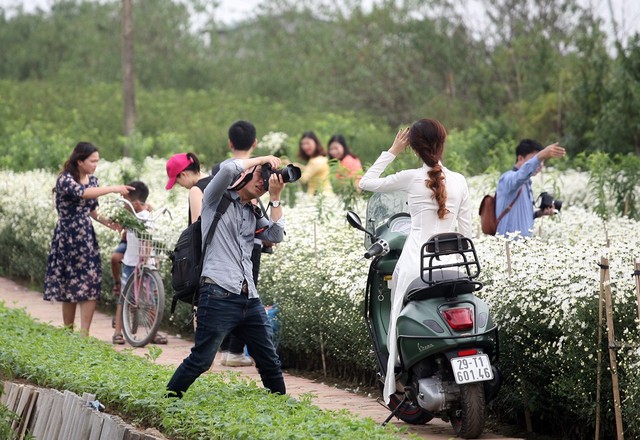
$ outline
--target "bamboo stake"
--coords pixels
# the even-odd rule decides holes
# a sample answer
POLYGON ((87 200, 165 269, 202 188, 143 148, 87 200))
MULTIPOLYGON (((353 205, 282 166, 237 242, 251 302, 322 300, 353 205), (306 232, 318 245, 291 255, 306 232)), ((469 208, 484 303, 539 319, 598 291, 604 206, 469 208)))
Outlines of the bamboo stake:
POLYGON ((607 330, 608 336, 608 343, 612 383, 614 403, 617 437, 618 440, 624 440, 620 396, 618 378, 617 365, 615 349, 616 346, 615 341, 613 319, 613 308, 610 281, 609 265, 607 257, 601 257, 601 267, 603 268, 605 280, 604 283, 607 330))
POLYGON ((511 277, 512 273, 511 255, 510 250, 510 241, 505 241, 506 254, 507 260, 507 269, 509 278, 511 277))
MULTIPOLYGON (((323 368, 323 373, 326 378, 327 375, 326 360, 326 356, 323 337, 322 331, 320 328, 319 332, 320 351, 323 368)), ((314 220, 313 229, 313 234, 314 248, 315 260, 316 268, 319 268, 320 264, 319 263, 319 258, 317 244, 317 226, 314 220)), ((322 321, 320 316, 320 320, 319 324, 322 329, 322 321)))
POLYGON ((601 399, 601 381, 602 359, 602 336, 603 314, 605 271, 604 267, 601 266, 600 273, 600 282, 598 308, 598 319, 597 324, 598 328, 597 337, 597 366, 596 389, 596 408, 595 431, 595 435, 594 440, 599 440, 601 411, 600 405, 601 399))
POLYGON ((323 369, 323 373, 324 377, 327 377, 327 373, 326 360, 324 344, 323 335, 321 330, 319 334, 320 338, 321 357, 323 369))
POLYGON ((315 221, 314 219, 313 228, 313 240, 314 250, 315 262, 316 268, 319 268, 319 257, 317 243, 317 226, 315 221))
POLYGON ((633 274, 635 276, 636 282, 637 306, 638 308, 638 318, 640 322, 640 260, 636 259, 635 264, 635 270, 633 274))

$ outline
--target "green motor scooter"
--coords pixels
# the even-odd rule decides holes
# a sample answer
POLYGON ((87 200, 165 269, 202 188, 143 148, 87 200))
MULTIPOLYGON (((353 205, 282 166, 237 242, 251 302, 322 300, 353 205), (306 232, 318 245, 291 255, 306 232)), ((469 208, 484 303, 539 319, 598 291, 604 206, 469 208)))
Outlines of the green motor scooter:
MULTIPOLYGON (((497 395, 501 382, 500 373, 497 366, 499 350, 498 331, 487 304, 475 295, 483 286, 476 280, 481 270, 472 241, 457 233, 446 233, 433 236, 421 247, 420 275, 403 294, 403 307, 397 319, 396 338, 400 363, 394 371, 397 393, 391 396, 389 407, 391 413, 383 425, 395 416, 409 424, 424 424, 436 417, 451 423, 455 435, 464 438, 478 438, 484 430, 487 403, 497 395)), ((375 193, 368 202, 366 224, 353 211, 346 214, 350 226, 365 232, 365 258, 371 259, 365 294, 364 314, 377 360, 379 385, 382 390, 386 374, 388 354, 387 343, 391 305, 391 293, 388 285, 411 226, 411 218, 407 210, 406 197, 400 193, 375 193)))

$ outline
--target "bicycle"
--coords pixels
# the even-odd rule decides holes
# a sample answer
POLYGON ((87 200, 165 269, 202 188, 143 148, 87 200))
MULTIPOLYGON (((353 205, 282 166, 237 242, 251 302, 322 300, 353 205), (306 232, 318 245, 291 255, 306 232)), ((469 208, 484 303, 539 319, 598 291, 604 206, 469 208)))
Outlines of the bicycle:
MULTIPOLYGON (((153 341, 160 326, 164 312, 165 298, 165 291, 163 281, 158 269, 161 260, 167 257, 168 249, 163 240, 159 237, 159 233, 153 226, 154 222, 160 215, 167 213, 171 216, 170 212, 166 207, 156 211, 149 219, 145 220, 135 217, 132 225, 122 225, 133 231, 138 239, 138 261, 121 294, 123 298, 122 313, 122 332, 125 339, 131 346, 142 347, 153 341)), ((130 208, 130 214, 134 212, 133 207, 129 201, 125 199, 117 200, 130 208)))

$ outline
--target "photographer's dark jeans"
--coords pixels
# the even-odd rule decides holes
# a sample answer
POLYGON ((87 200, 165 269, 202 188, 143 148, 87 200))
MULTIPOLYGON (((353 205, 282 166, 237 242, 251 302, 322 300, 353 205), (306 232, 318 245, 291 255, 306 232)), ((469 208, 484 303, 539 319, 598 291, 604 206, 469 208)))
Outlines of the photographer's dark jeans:
MULTIPOLYGON (((233 354, 244 354, 244 349, 245 343, 244 339, 233 334, 229 334, 223 340, 220 346, 219 350, 229 352, 233 354)), ((262 244, 254 244, 254 246, 251 258, 253 265, 253 279, 256 286, 258 285, 259 272, 262 248, 262 244)))
POLYGON ((203 284, 200 289, 200 296, 197 314, 198 322, 195 335, 195 343, 190 354, 175 371, 167 386, 168 390, 180 397, 199 376, 209 370, 220 345, 225 336, 232 331, 246 341, 249 352, 253 358, 265 388, 275 393, 285 394, 286 390, 279 359, 272 341, 272 330, 263 305, 259 299, 249 299, 246 295, 230 293, 218 285, 212 284, 203 284))

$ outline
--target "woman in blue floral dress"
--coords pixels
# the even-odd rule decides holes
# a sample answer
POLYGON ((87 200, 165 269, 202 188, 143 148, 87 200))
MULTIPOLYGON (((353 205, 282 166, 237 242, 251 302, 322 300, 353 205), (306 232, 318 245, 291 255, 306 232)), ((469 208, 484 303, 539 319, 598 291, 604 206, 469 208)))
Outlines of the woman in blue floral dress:
POLYGON ((88 335, 92 319, 101 290, 101 262, 98 245, 91 218, 114 229, 118 226, 98 214, 98 197, 111 193, 127 194, 130 188, 126 185, 99 187, 97 178, 93 175, 99 161, 99 153, 95 146, 87 142, 80 142, 75 147, 58 178, 54 189, 58 219, 54 232, 47 267, 44 290, 44 299, 61 301, 64 326, 73 329, 77 304, 80 304, 81 333, 88 335))

